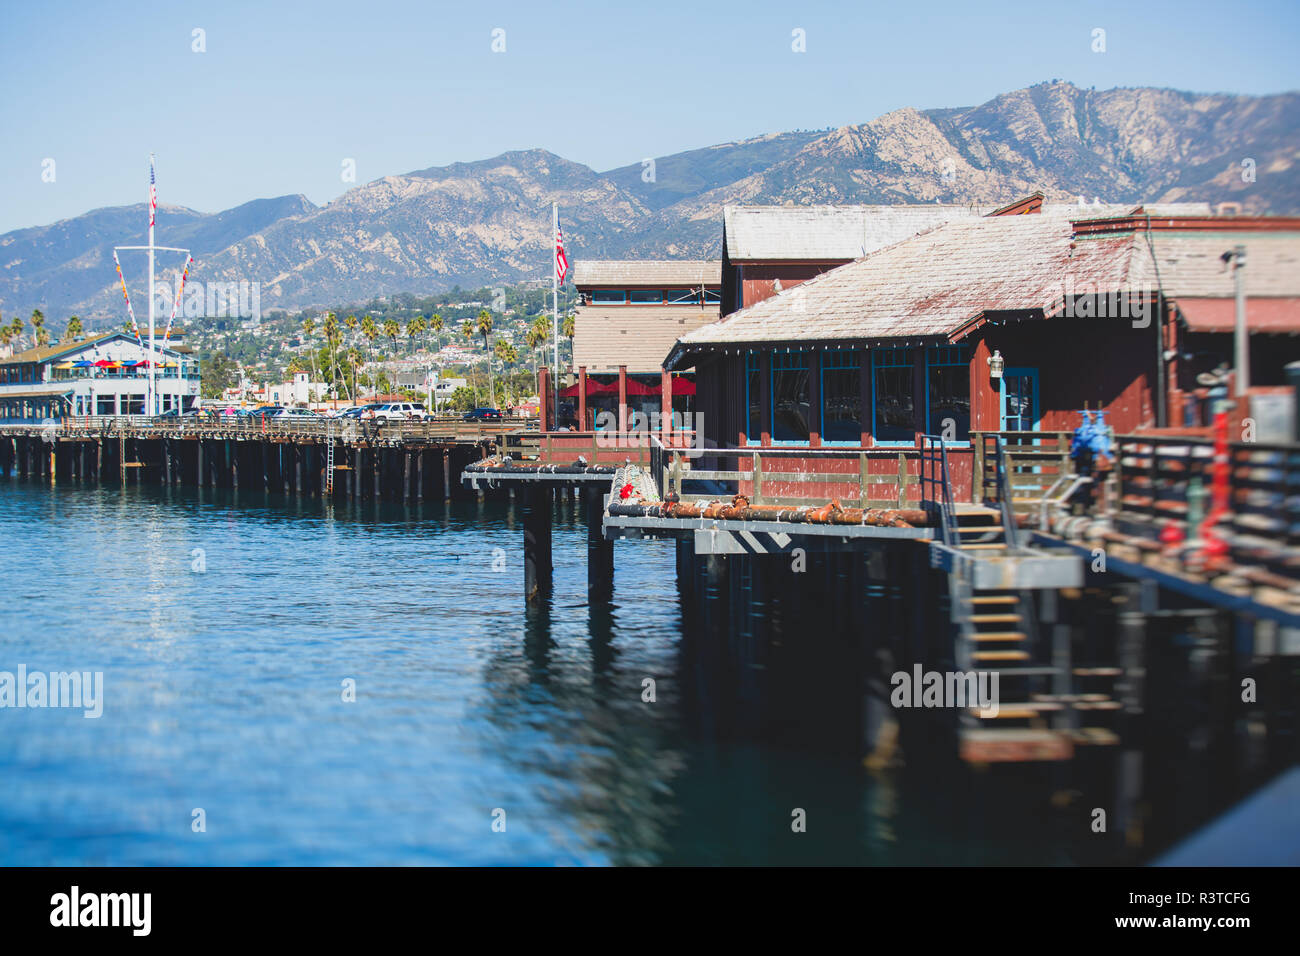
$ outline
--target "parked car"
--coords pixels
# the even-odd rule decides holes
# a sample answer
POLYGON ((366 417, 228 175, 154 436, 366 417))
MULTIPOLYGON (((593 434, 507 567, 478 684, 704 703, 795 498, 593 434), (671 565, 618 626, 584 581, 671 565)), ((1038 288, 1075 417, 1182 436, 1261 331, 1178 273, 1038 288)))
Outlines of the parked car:
POLYGON ((279 412, 283 410, 283 406, 264 406, 252 410, 247 413, 247 417, 255 421, 259 421, 265 418, 270 418, 275 416, 279 412))
POLYGON ((322 417, 312 410, 304 408, 282 408, 267 417, 277 420, 318 420, 322 417))
POLYGON ((424 421, 428 416, 423 406, 412 402, 401 402, 382 404, 364 411, 360 414, 363 419, 383 422, 396 421, 424 421))
POLYGON ((383 403, 368 403, 361 405, 353 406, 345 409, 341 409, 336 412, 333 417, 344 419, 357 419, 362 417, 365 412, 374 410, 381 407, 383 403))
POLYGON ((474 409, 466 413, 463 417, 463 421, 493 421, 502 419, 502 414, 498 409, 492 408, 484 407, 474 409))

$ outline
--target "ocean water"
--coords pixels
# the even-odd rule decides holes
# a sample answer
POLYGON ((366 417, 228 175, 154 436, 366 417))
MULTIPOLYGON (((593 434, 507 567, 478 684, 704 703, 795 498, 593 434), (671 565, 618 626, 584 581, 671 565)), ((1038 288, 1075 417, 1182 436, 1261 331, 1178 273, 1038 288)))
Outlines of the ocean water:
MULTIPOLYGON (((531 612, 522 603, 522 527, 509 501, 336 504, 249 492, 1 481, 0 486, 0 670, 103 672, 102 717, 87 718, 77 709, 0 708, 0 863, 8 865, 707 864, 1078 863, 1074 824, 1053 811, 1051 780, 1014 778, 1000 795, 975 795, 964 781, 911 781, 904 772, 868 773, 858 754, 816 746, 818 727, 807 726, 807 746, 739 731, 690 699, 701 660, 685 653, 672 547, 664 542, 619 542, 613 605, 589 605, 580 509, 558 504, 554 531, 555 581, 550 600, 531 612), (642 700, 646 677, 655 681, 655 701, 642 700)), ((804 689, 757 705, 798 723, 804 689)), ((711 666, 733 671, 760 664, 722 657, 711 666)))

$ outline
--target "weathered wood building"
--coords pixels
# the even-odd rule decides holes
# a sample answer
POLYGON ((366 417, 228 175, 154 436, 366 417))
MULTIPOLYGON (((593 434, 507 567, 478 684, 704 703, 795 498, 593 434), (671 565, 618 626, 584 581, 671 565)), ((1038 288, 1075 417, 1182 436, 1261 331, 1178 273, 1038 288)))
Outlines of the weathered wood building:
POLYGON ((901 205, 728 206, 723 209, 723 257, 721 265, 721 315, 727 315, 879 249, 945 223, 985 215, 994 207, 934 204, 901 205))
MULTIPOLYGON (((1195 371, 1231 360, 1231 336, 1219 330, 1233 309, 1233 271, 1222 255, 1240 246, 1246 249, 1247 316, 1258 361, 1254 385, 1280 384, 1281 365, 1300 357, 1300 219, 1186 215, 1184 207, 1137 207, 1120 216, 1022 201, 988 216, 952 221, 818 275, 680 338, 665 361, 666 368, 696 367, 697 404, 708 444, 724 450, 763 446, 918 449, 925 434, 948 438, 958 494, 971 495, 975 432, 1065 430, 1078 425, 1080 408, 1104 409, 1117 434, 1182 423, 1195 371)), ((877 456, 878 467, 893 469, 895 464, 877 456)))

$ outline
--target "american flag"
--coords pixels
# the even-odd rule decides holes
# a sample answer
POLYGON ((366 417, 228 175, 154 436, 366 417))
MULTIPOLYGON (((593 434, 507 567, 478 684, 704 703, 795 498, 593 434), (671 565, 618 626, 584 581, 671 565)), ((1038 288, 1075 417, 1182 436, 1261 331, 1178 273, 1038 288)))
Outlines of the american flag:
POLYGON ((157 205, 156 196, 156 185, 154 159, 151 155, 150 164, 150 227, 155 226, 155 221, 157 205))
POLYGON ((562 230, 557 225, 555 260, 556 275, 559 283, 563 285, 569 269, 569 263, 564 248, 562 230))

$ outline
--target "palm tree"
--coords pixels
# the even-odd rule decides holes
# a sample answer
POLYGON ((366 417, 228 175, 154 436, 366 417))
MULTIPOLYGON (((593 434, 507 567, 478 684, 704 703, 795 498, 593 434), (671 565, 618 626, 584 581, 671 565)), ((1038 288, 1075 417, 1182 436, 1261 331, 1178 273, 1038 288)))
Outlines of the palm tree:
POLYGON ((82 322, 78 316, 74 315, 68 320, 63 337, 63 342, 74 342, 83 335, 83 327, 82 322))
POLYGON ((15 347, 19 346, 24 326, 23 320, 19 317, 15 315, 9 327, 12 333, 12 337, 15 343, 15 347))
POLYGON ((302 326, 303 340, 307 347, 310 364, 310 370, 314 381, 317 377, 316 375, 315 358, 315 351, 311 344, 311 340, 315 332, 315 320, 310 316, 303 319, 302 326))
POLYGON ((573 340, 576 330, 575 318, 574 314, 570 313, 564 317, 561 329, 563 335, 569 339, 569 370, 572 371, 573 357, 573 340))
POLYGON ((539 348, 545 341, 545 334, 539 333, 536 323, 534 326, 529 328, 525 334, 524 338, 526 346, 533 354, 533 366, 534 376, 536 376, 538 365, 538 352, 539 348))
POLYGON ((442 316, 438 313, 434 313, 428 321, 429 330, 436 336, 437 351, 441 351, 440 334, 444 327, 444 322, 442 316))
POLYGON ((338 365, 336 358, 336 350, 341 338, 339 323, 334 312, 327 312, 323 326, 323 330, 329 351, 330 384, 335 387, 337 401, 338 365))
POLYGON ((354 346, 349 349, 347 353, 348 360, 352 367, 353 377, 353 381, 352 394, 355 398, 358 394, 357 379, 359 366, 362 362, 363 357, 360 350, 354 346))
POLYGON ((390 338, 393 344, 394 351, 396 351, 397 345, 397 338, 401 331, 399 324, 395 319, 389 318, 383 322, 382 328, 384 336, 390 338))
POLYGON ((461 334, 467 339, 472 339, 475 334, 474 324, 468 319, 466 319, 461 326, 460 329, 461 334))
POLYGON ((35 341, 36 346, 40 347, 46 344, 49 339, 49 335, 48 331, 44 329, 45 316, 39 309, 34 309, 30 320, 34 331, 35 341))
POLYGON ((349 314, 344 321, 344 325, 350 333, 355 333, 358 327, 358 320, 354 314, 349 314))
POLYGON ((426 331, 427 327, 426 321, 420 314, 408 320, 406 331, 411 340, 412 349, 414 350, 416 337, 426 331))
POLYGON ((488 339, 491 334, 493 327, 492 317, 490 311, 486 309, 481 309, 477 316, 475 327, 475 333, 483 337, 485 349, 488 354, 489 398, 489 404, 494 405, 494 389, 492 373, 491 353, 488 347, 488 339))

